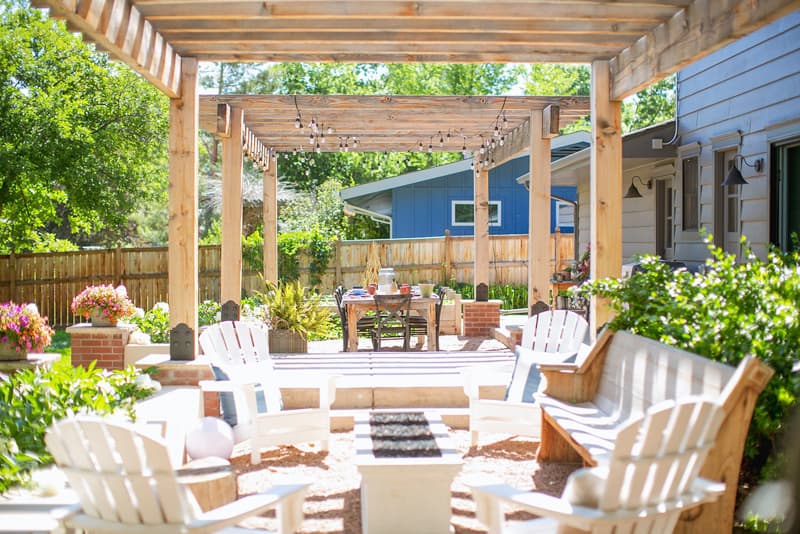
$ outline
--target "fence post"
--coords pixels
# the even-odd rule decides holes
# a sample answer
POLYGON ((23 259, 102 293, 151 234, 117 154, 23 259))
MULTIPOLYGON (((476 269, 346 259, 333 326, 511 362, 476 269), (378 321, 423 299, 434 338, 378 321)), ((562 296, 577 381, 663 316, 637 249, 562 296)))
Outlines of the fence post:
POLYGON ((116 286, 124 284, 122 278, 124 273, 123 269, 122 256, 122 252, 121 245, 117 245, 114 252, 114 275, 116 282, 116 286))
POLYGON ((552 269, 553 272, 558 272, 560 269, 560 264, 561 260, 560 255, 560 246, 561 238, 560 227, 556 225, 555 229, 553 242, 555 247, 554 260, 554 265, 552 269))
POLYGON ((334 288, 340 286, 338 285, 343 285, 342 275, 341 260, 341 241, 338 237, 334 242, 334 249, 335 271, 335 279, 334 288))
POLYGON ((451 279, 452 259, 452 255, 451 246, 452 246, 450 230, 445 228, 444 237, 444 268, 443 273, 444 279, 442 282, 443 286, 449 284, 449 280, 451 279))
POLYGON ((9 300, 17 302, 16 287, 16 255, 14 251, 10 251, 10 289, 9 300))

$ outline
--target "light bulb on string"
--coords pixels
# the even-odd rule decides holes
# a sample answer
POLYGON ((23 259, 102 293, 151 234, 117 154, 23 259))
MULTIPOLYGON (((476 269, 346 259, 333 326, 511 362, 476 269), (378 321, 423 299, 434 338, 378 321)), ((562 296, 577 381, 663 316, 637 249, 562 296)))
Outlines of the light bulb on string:
POLYGON ((440 132, 439 146, 442 147, 444 144, 444 139, 440 132))
POLYGON ((334 133, 334 128, 330 126, 327 128, 327 132, 329 135, 334 133))
POLYGON ((503 127, 506 128, 508 126, 508 122, 509 122, 507 117, 504 112, 503 116, 503 120, 502 118, 503 123, 503 127))
POLYGON ((420 140, 418 147, 418 148, 420 152, 424 150, 422 142, 420 140))
POLYGON ((479 150, 479 154, 482 155, 485 153, 485 148, 483 144, 482 144, 479 150))
POLYGON ((354 137, 353 142, 353 148, 356 149, 357 149, 359 145, 359 141, 358 138, 354 137))
POLYGON ((315 135, 311 134, 308 139, 309 143, 310 144, 314 145, 314 136, 315 135))
POLYGON ((296 117, 295 122, 294 124, 296 129, 300 129, 302 125, 301 118, 299 114, 296 117))
POLYGON ((493 135, 495 137, 499 137, 500 133, 499 127, 496 124, 494 128, 493 135))
POLYGON ((501 136, 499 142, 499 144, 501 147, 504 146, 505 140, 505 136, 501 136))
POLYGON ((496 143, 494 139, 492 139, 490 145, 490 147, 493 151, 496 147, 496 143))
POLYGON ((315 147, 315 152, 317 153, 321 153, 321 148, 319 143, 317 143, 315 147))
POLYGON ((324 133, 321 133, 319 137, 320 142, 324 144, 326 140, 324 133))

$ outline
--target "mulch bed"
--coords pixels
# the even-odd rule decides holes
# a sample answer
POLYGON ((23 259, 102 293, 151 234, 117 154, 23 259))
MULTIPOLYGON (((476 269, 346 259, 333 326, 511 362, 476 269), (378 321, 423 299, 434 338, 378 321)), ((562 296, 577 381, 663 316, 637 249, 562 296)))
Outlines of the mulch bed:
MULTIPOLYGON (((303 507, 305 519, 300 534, 361 534, 360 499, 360 476, 355 465, 355 440, 353 432, 336 432, 331 434, 330 451, 323 452, 310 445, 283 447, 265 450, 260 465, 250 466, 248 447, 235 450, 232 462, 238 477, 240 496, 266 490, 270 485, 305 480, 312 482, 303 507)), ((481 448, 470 448, 470 433, 465 430, 452 430, 450 435, 459 453, 463 456, 464 464, 452 487, 452 523, 455 534, 484 534, 486 530, 475 517, 475 506, 466 483, 476 484, 502 482, 524 490, 535 490, 554 495, 559 495, 569 474, 579 465, 548 464, 540 466, 535 460, 537 443, 531 439, 504 435, 481 434, 481 448)), ((243 525, 254 528, 276 529, 274 513, 249 520, 243 525)), ((512 511, 511 519, 523 519, 533 516, 519 511, 512 511)))

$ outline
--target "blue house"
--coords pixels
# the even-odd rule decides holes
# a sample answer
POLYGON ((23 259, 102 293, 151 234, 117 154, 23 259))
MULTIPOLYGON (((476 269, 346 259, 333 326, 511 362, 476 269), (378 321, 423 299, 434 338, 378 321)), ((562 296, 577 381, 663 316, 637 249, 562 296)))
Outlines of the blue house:
MULTIPOLYGON (((345 189, 340 192, 346 210, 371 216, 374 220, 390 224, 390 238, 409 238, 443 236, 446 229, 453 235, 473 235, 473 172, 470 159, 456 162, 345 189)), ((489 202, 490 234, 528 234, 529 195, 525 184, 517 180, 529 172, 529 157, 524 155, 501 165, 489 172, 489 202)), ((551 233, 558 226, 561 232, 572 233, 575 227, 574 208, 577 195, 575 186, 552 186, 551 233)), ((576 132, 553 139, 550 160, 555 161, 589 146, 590 138, 588 132, 576 132)))

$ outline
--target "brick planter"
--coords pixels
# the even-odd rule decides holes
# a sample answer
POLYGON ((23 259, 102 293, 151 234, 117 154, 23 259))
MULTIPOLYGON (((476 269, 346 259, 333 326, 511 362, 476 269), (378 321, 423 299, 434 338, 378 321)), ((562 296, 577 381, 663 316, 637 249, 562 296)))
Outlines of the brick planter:
POLYGON ((113 370, 124 368, 124 353, 130 334, 130 328, 113 326, 107 327, 94 327, 87 323, 81 323, 65 329, 71 335, 71 358, 73 366, 88 366, 91 362, 96 361, 96 367, 113 370))
POLYGON ((491 338, 493 330, 500 326, 500 308, 502 301, 498 300, 493 300, 478 302, 471 300, 462 300, 463 312, 463 326, 464 336, 469 337, 482 337, 491 338))

